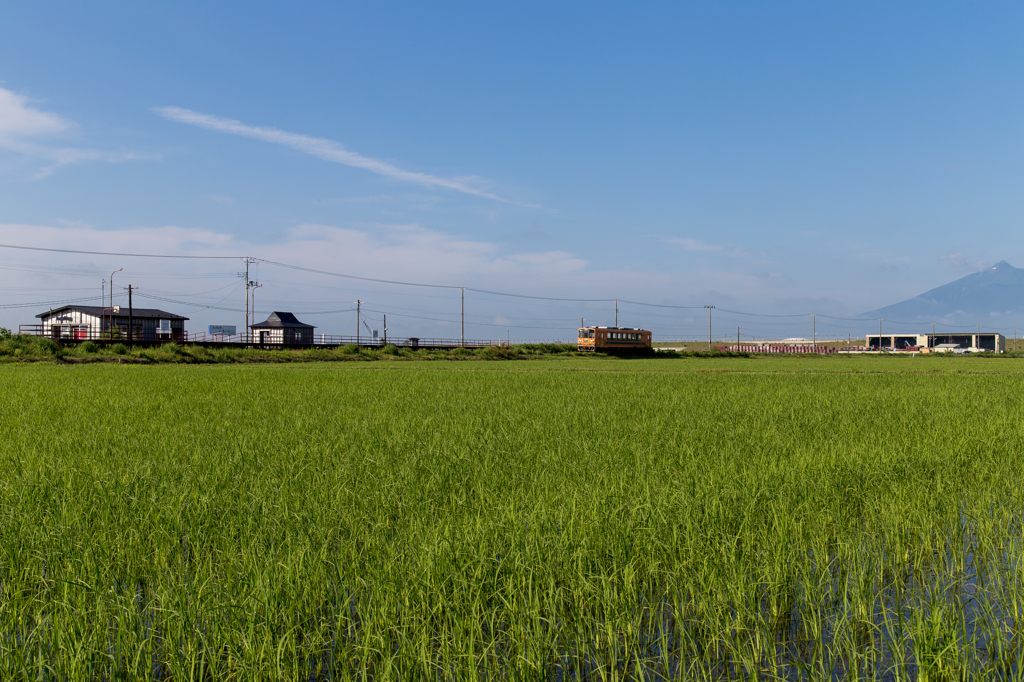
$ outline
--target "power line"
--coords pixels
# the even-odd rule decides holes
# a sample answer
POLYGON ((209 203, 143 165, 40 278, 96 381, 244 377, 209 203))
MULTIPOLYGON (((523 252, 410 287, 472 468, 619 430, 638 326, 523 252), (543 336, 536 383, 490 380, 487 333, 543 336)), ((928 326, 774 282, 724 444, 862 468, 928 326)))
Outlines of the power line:
POLYGON ((255 259, 261 262, 271 265, 293 270, 357 280, 405 286, 409 286, 450 289, 460 289, 458 286, 434 284, 417 283, 366 277, 327 271, 261 259, 255 259))
MULTIPOLYGON (((516 325, 506 325, 487 323, 479 323, 467 321, 466 324, 473 326, 482 326, 502 328, 533 329, 546 329, 557 330, 576 329, 575 325, 567 325, 563 327, 532 326, 516 325)), ((399 313, 386 313, 394 316, 442 322, 454 324, 458 324, 460 320, 454 320, 411 315, 399 313)), ((368 311, 384 315, 383 311, 373 310, 368 311)))
MULTIPOLYGON (((184 260, 226 260, 245 259, 255 263, 262 263, 296 271, 384 284, 454 290, 461 289, 480 294, 530 300, 575 303, 609 303, 615 300, 611 298, 590 299, 531 295, 441 284, 435 284, 367 277, 323 270, 263 259, 238 256, 213 256, 189 254, 165 254, 114 252, 1 244, 0 248, 41 252, 145 258, 162 258, 184 260)), ((147 298, 198 308, 222 310, 230 312, 242 312, 237 309, 213 305, 186 302, 177 299, 146 294, 140 294, 147 298)), ((752 313, 718 308, 723 313, 752 317, 789 319, 811 316, 815 313, 802 313, 785 315, 752 313)), ((15 269, 57 271, 63 274, 94 274, 93 271, 71 271, 54 267, 5 264, 0 264, 0 269, 15 269)), ((706 306, 684 306, 665 304, 658 304, 619 299, 620 302, 647 307, 684 310, 698 310, 706 306)), ((93 299, 89 297, 80 299, 16 304, 1 304, 0 309, 20 308, 44 305, 73 303, 93 299)), ((877 318, 865 317, 849 318, 819 314, 820 317, 831 320, 868 323, 877 318)), ((544 329, 561 329, 561 327, 538 327, 519 325, 504 325, 481 323, 470 323, 479 326, 544 329)), ((177 276, 194 278, 201 277, 226 277, 227 275, 211 273, 190 273, 177 276)), ((315 315, 351 312, 347 310, 329 310, 300 313, 306 315, 315 315)), ((895 320, 885 320, 890 324, 913 326, 926 323, 895 320)), ((978 325, 957 325, 938 323, 943 327, 955 329, 970 329, 978 325)), ((138 276, 157 278, 174 278, 174 273, 140 275, 138 276)), ((409 315, 401 316, 436 321, 451 322, 444 319, 409 315)), ((201 294, 180 294, 186 296, 198 296, 220 290, 215 289, 201 294)), ((1009 328, 985 326, 990 330, 1004 330, 1009 328)))
POLYGON ((75 299, 66 299, 58 301, 49 301, 15 304, 0 304, 0 309, 9 309, 58 305, 62 307, 69 304, 87 301, 93 301, 98 297, 94 296, 75 299))
POLYGON ((190 255, 149 254, 129 253, 107 252, 83 250, 36 247, 16 245, 0 244, 0 248, 48 252, 111 256, 128 257, 161 258, 184 259, 237 259, 237 256, 212 256, 190 255))
POLYGON ((789 314, 785 315, 769 314, 761 314, 744 312, 718 308, 718 310, 729 313, 747 316, 777 318, 790 318, 811 316, 812 313, 789 314))
POLYGON ((575 302, 602 302, 607 303, 616 300, 611 298, 605 299, 589 299, 567 298, 538 296, 508 293, 504 292, 498 292, 473 288, 469 287, 465 287, 466 290, 478 293, 508 297, 539 300, 575 302))
POLYGON ((618 299, 619 302, 649 307, 653 307, 677 309, 703 309, 705 306, 682 306, 662 304, 656 304, 633 301, 622 299, 618 299))

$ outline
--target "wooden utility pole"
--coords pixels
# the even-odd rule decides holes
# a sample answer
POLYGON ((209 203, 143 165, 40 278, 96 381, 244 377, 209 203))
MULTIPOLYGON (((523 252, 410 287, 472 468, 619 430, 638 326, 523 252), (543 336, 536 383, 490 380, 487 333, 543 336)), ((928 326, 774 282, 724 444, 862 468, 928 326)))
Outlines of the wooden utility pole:
POLYGON ((705 305, 704 307, 708 309, 709 313, 709 332, 708 351, 710 352, 712 349, 712 310, 716 307, 712 305, 705 305))
POLYGON ((258 261, 254 258, 246 257, 243 260, 245 264, 245 273, 238 273, 239 277, 244 277, 245 289, 245 302, 246 306, 245 315, 245 332, 246 343, 252 343, 252 338, 250 320, 250 300, 249 293, 250 287, 259 285, 255 282, 250 281, 249 276, 249 265, 258 261))
POLYGON ((356 338, 357 344, 356 342, 357 348, 360 344, 360 332, 361 310, 361 301, 357 299, 357 320, 356 325, 357 331, 356 338))
POLYGON ((461 293, 461 312, 460 335, 460 345, 464 347, 464 315, 465 317, 464 308, 464 299, 465 287, 460 287, 461 293))
POLYGON ((816 313, 812 313, 812 341, 815 351, 817 346, 816 341, 816 313))
POLYGON ((618 299, 615 299, 615 319, 614 317, 615 322, 614 324, 615 328, 618 328, 618 299))
POLYGON ((384 345, 387 345, 387 331, 386 314, 384 314, 383 317, 383 330, 384 340, 383 338, 384 345))

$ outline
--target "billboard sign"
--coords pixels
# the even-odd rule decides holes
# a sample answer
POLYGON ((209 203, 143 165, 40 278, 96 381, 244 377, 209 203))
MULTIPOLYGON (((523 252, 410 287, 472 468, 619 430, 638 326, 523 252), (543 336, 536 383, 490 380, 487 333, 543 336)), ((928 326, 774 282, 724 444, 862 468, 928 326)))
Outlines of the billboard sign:
POLYGON ((209 325, 209 335, 232 335, 236 334, 236 325, 209 325))

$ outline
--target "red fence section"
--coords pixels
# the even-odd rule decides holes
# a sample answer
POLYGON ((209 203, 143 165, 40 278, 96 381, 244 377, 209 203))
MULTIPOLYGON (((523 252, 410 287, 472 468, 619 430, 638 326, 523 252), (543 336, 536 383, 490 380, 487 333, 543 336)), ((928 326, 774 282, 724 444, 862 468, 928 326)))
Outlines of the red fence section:
POLYGON ((836 348, 812 345, 766 344, 739 344, 741 345, 721 346, 715 348, 722 351, 771 354, 804 354, 808 353, 827 354, 833 354, 839 352, 836 348))

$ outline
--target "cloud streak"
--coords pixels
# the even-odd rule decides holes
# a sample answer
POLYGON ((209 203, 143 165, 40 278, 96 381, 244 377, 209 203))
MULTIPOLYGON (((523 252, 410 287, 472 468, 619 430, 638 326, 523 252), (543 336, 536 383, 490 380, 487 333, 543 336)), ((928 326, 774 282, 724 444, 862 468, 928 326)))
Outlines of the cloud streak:
POLYGON ((972 260, 960 251, 939 256, 939 261, 943 263, 947 266, 955 270, 966 270, 978 272, 987 268, 987 262, 972 260))
POLYGON ((50 161, 51 165, 40 170, 36 177, 48 175, 60 166, 91 161, 116 162, 142 158, 137 154, 110 152, 93 149, 56 146, 38 141, 66 133, 73 128, 74 124, 54 114, 30 106, 28 98, 0 87, 0 147, 26 156, 50 161))
POLYGON ((252 126, 236 120, 205 114, 174 106, 154 108, 157 114, 168 120, 284 146, 324 160, 366 170, 379 175, 428 187, 449 189, 462 193, 507 203, 511 202, 477 186, 478 181, 475 177, 457 178, 444 178, 420 172, 405 170, 383 161, 352 152, 336 141, 283 131, 275 128, 252 126))
POLYGON ((733 256, 747 255, 750 250, 726 245, 712 244, 689 238, 667 238, 666 242, 682 247, 684 250, 692 252, 714 252, 721 253, 733 256))
POLYGON ((58 116, 35 109, 28 105, 27 98, 0 87, 0 144, 5 144, 11 141, 28 137, 58 134, 70 128, 71 124, 58 116))

